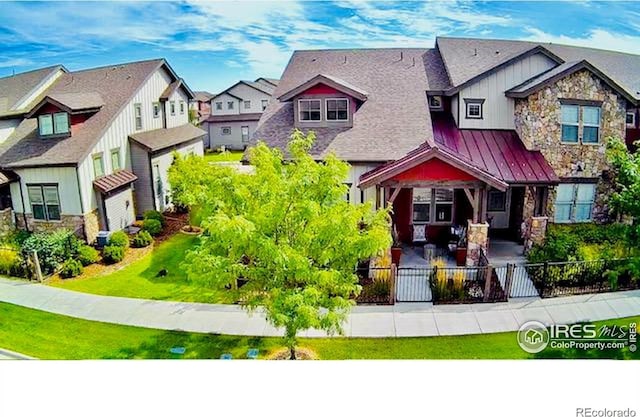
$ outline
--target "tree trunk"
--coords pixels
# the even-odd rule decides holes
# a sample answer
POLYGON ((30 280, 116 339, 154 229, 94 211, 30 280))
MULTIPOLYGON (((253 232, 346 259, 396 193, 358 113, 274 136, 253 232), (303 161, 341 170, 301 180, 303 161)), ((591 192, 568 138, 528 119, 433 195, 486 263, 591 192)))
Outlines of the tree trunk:
POLYGON ((290 360, 296 360, 295 350, 295 346, 291 346, 290 349, 290 360))

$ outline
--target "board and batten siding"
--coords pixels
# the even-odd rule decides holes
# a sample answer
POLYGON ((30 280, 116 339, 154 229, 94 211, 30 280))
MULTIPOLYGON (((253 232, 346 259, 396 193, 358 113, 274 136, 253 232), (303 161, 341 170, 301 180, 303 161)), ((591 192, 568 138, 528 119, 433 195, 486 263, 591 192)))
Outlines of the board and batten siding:
MULTIPOLYGON (((517 61, 460 90, 458 103, 459 107, 459 114, 458 127, 465 129, 514 129, 514 99, 505 96, 505 91, 529 79, 558 65, 544 54, 538 53, 517 61), (465 99, 484 99, 482 119, 466 119, 465 99)), ((452 109, 452 113, 456 114, 457 110, 452 109)))
POLYGON ((32 184, 57 184, 60 202, 60 211, 62 215, 83 215, 78 186, 78 180, 75 167, 52 167, 50 168, 36 168, 18 169, 14 171, 20 178, 20 183, 22 187, 22 196, 17 182, 11 185, 12 202, 16 212, 23 212, 21 197, 23 196, 25 205, 24 212, 30 215, 31 209, 27 189, 27 185, 32 184))
POLYGON ((353 163, 350 170, 345 183, 350 184, 349 195, 349 201, 353 203, 361 203, 367 201, 375 202, 376 191, 376 187, 370 187, 364 190, 364 201, 361 201, 361 190, 358 186, 360 176, 365 173, 379 166, 381 164, 363 164, 353 163))
POLYGON ((133 197, 131 186, 124 189, 116 193, 111 195, 104 200, 107 216, 108 230, 114 231, 123 229, 132 224, 135 220, 133 197))
POLYGON ((174 161, 173 152, 175 151, 182 155, 187 155, 191 153, 200 156, 204 156, 204 145, 202 141, 198 141, 185 144, 181 146, 164 151, 151 157, 152 182, 155 188, 155 210, 163 211, 172 207, 169 197, 170 195, 170 188, 168 178, 168 170, 174 161), (161 193, 158 192, 157 182, 160 182, 161 193))
MULTIPOLYGON (((80 181, 82 192, 83 206, 87 213, 97 208, 97 198, 92 184, 95 177, 93 167, 93 155, 103 153, 105 175, 111 174, 113 170, 110 154, 111 150, 119 147, 121 154, 121 164, 124 169, 131 170, 131 157, 128 136, 134 133, 162 128, 163 124, 162 117, 153 118, 153 103, 158 102, 160 96, 171 82, 171 78, 164 68, 160 68, 152 75, 129 102, 114 119, 110 126, 79 166, 80 181), (136 130, 134 111, 134 106, 137 102, 141 104, 143 124, 142 130, 136 130)), ((188 123, 188 112, 185 108, 184 114, 179 114, 179 107, 176 107, 176 116, 167 115, 167 123, 168 127, 188 123)))
POLYGON ((131 142, 130 146, 131 156, 131 162, 132 170, 139 179, 134 183, 135 195, 135 211, 137 216, 142 216, 145 211, 154 209, 153 195, 151 178, 149 153, 134 142, 131 142))
POLYGON ((225 93, 224 93, 211 100, 211 115, 226 115, 239 114, 240 100, 225 93), (221 101, 222 105, 222 109, 217 111, 216 107, 216 103, 221 101), (228 109, 228 102, 234 102, 234 109, 228 109))

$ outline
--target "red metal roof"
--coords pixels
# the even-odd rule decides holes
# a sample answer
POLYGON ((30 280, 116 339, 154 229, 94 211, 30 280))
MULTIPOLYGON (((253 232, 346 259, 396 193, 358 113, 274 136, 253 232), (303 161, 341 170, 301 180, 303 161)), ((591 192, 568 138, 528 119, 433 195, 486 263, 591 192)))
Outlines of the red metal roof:
POLYGON ((137 176, 131 172, 126 170, 121 170, 116 172, 109 175, 103 176, 98 178, 93 181, 94 187, 104 194, 108 193, 118 188, 129 184, 137 180, 137 176))
POLYGON ((518 184, 533 183, 558 183, 558 178, 551 166, 540 152, 527 150, 515 131, 511 130, 462 130, 457 128, 451 116, 444 114, 438 115, 432 114, 433 130, 435 142, 439 148, 465 161, 495 177, 508 183, 518 184))

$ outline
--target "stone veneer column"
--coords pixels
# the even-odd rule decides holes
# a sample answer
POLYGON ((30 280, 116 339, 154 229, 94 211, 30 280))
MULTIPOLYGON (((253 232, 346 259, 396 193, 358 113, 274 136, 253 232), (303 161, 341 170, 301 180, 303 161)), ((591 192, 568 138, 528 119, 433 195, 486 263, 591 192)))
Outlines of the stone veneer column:
POLYGON ((466 266, 477 266, 479 262, 481 249, 486 253, 488 248, 488 230, 489 226, 488 223, 474 223, 470 220, 468 220, 467 239, 467 249, 466 266))
POLYGON ((544 216, 538 217, 532 217, 527 229, 525 238, 524 247, 526 253, 535 245, 544 243, 549 218, 544 216))

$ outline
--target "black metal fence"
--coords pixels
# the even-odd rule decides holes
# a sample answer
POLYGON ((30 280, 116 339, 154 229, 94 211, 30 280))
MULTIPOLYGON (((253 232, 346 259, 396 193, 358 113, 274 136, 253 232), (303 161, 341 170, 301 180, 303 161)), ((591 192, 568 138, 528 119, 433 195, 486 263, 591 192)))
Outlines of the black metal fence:
POLYGON ((362 287, 362 290, 355 301, 360 304, 394 304, 396 291, 396 269, 393 264, 391 268, 358 268, 356 272, 359 279, 359 283, 362 287))

